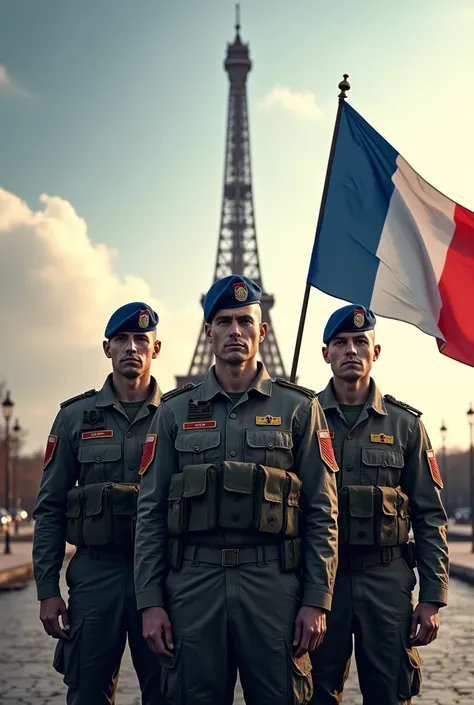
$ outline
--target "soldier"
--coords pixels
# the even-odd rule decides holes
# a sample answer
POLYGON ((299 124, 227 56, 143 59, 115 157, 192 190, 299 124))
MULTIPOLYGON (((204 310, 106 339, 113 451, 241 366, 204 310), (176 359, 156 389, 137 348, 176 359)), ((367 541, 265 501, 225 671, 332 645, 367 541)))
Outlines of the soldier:
POLYGON ((152 360, 158 357, 162 345, 155 335, 159 316, 141 301, 123 305, 111 317, 105 330, 104 353, 112 361, 112 371, 100 391, 91 390, 61 404, 47 443, 41 485, 34 517, 36 521, 33 548, 34 569, 38 598, 41 602, 40 617, 47 634, 58 639, 53 666, 61 673, 68 688, 67 705, 102 705, 114 703, 120 664, 127 638, 140 685, 143 705, 158 705, 163 702, 160 693, 160 675, 158 659, 149 649, 142 635, 141 619, 136 609, 133 581, 133 548, 140 461, 150 423, 160 402, 161 392, 150 370, 152 360), (69 589, 68 609, 60 595, 59 576, 64 557, 66 540, 78 547, 67 568, 66 579, 69 589))
POLYGON ((231 705, 238 668, 247 705, 308 704, 312 692, 310 651, 321 643, 325 630, 325 616, 330 607, 337 557, 337 502, 335 476, 337 469, 325 419, 314 392, 278 379, 272 380, 257 356, 268 327, 261 319, 261 288, 243 276, 231 275, 215 282, 205 297, 204 312, 206 334, 217 360, 200 385, 188 385, 164 395, 160 409, 151 426, 142 461, 143 474, 139 498, 135 560, 135 580, 138 608, 143 611, 143 633, 152 650, 163 657, 162 688, 169 702, 190 705, 231 705), (301 563, 300 538, 305 561, 301 563))
POLYGON ((379 358, 381 347, 375 343, 374 329, 376 321, 374 314, 361 306, 347 305, 332 314, 324 331, 323 357, 333 371, 333 378, 318 398, 327 418, 340 471, 337 477, 339 501, 339 561, 333 603, 324 644, 312 656, 315 689, 312 705, 332 705, 342 702, 343 687, 349 673, 353 635, 360 687, 365 705, 408 705, 420 689, 422 660, 416 647, 428 644, 436 638, 439 626, 439 609, 447 603, 448 582, 447 521, 440 497, 442 482, 435 455, 418 411, 388 395, 383 397, 371 377, 372 364, 379 358), (414 544, 408 541, 410 526, 414 532, 420 586, 418 606, 413 611, 412 592, 416 583, 414 544))

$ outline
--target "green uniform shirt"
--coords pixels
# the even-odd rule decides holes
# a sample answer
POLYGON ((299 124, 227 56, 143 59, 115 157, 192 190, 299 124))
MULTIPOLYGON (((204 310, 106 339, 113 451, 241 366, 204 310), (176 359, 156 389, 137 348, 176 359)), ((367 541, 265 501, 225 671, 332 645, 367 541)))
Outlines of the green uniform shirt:
POLYGON ((399 487, 409 498, 410 516, 415 537, 420 585, 420 601, 447 604, 448 572, 447 519, 442 503, 436 477, 431 471, 427 451, 433 450, 428 435, 420 418, 405 408, 384 398, 372 380, 368 398, 354 426, 349 426, 337 400, 332 381, 317 397, 325 413, 333 439, 333 446, 340 470, 337 476, 338 489, 350 485, 365 485, 399 487))
POLYGON ((66 516, 67 492, 77 484, 81 485, 105 482, 140 483, 138 471, 148 429, 160 401, 161 391, 153 377, 151 391, 131 423, 113 388, 111 374, 100 391, 88 393, 63 404, 55 419, 48 441, 47 460, 42 478, 36 507, 33 516, 35 520, 33 547, 34 574, 37 585, 38 599, 60 596, 59 574, 64 559, 67 521, 66 516))
MULTIPOLYGON (((235 404, 222 389, 212 367, 201 384, 164 399, 150 427, 150 434, 158 435, 154 460, 142 478, 138 502, 135 566, 135 580, 138 609, 164 605, 163 591, 167 568, 167 501, 171 475, 180 472, 185 465, 226 461, 250 462, 292 471, 302 479, 300 505, 304 518, 303 550, 306 561, 303 604, 330 609, 337 561, 337 500, 335 476, 336 466, 330 469, 322 460, 317 431, 328 427, 315 394, 294 385, 289 387, 272 380, 263 365, 259 364, 259 371, 253 383, 235 404), (212 405, 206 428, 186 427, 191 402, 208 402, 212 405), (262 423, 264 416, 273 417, 262 423)), ((222 535, 222 545, 247 545, 252 537, 248 533, 225 531, 222 535)), ((253 537, 256 544, 259 539, 258 535, 253 537)))

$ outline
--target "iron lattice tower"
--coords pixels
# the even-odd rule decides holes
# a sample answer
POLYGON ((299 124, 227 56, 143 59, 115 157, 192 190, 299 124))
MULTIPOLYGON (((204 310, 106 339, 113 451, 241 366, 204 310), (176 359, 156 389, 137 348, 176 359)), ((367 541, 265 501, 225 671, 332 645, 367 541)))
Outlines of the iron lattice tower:
MULTIPOLYGON (((266 293, 262 283, 254 214, 246 82, 252 65, 249 55, 249 46, 241 41, 240 34, 239 9, 237 5, 236 34, 233 44, 228 44, 224 67, 229 77, 230 89, 229 93, 224 181, 218 248, 213 281, 230 274, 242 274, 256 281, 264 292, 261 303, 263 318, 269 325, 266 338, 260 349, 260 355, 270 375, 286 377, 284 365, 271 323, 270 311, 274 304, 274 296, 266 293)), ((187 376, 176 376, 178 387, 190 382, 199 383, 213 363, 213 355, 202 326, 187 376)))

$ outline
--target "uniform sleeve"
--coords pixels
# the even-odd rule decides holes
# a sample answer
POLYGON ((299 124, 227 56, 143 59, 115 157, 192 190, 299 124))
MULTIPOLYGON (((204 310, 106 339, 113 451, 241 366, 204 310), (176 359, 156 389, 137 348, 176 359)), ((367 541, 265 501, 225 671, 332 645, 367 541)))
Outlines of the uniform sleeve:
POLYGON ((314 399, 306 409, 297 434, 297 449, 295 457, 295 465, 296 471, 302 481, 301 500, 301 507, 304 518, 303 543, 303 552, 305 564, 303 597, 302 604, 330 610, 337 565, 337 492, 335 473, 338 469, 333 452, 326 419, 318 401, 314 399), (317 431, 322 431, 321 437, 317 431))
POLYGON ((77 483, 77 465, 70 434, 64 416, 64 412, 60 410, 54 422, 49 439, 56 439, 52 455, 43 472, 36 506, 33 513, 35 522, 33 542, 33 564, 38 600, 60 596, 59 577, 65 554, 67 521, 66 517, 67 503, 67 493, 77 483))
POLYGON ((167 556, 168 543, 167 518, 168 493, 171 475, 179 471, 177 454, 174 445, 174 424, 172 414, 163 403, 158 409, 149 429, 149 434, 157 434, 157 439, 154 459, 141 479, 138 501, 135 552, 135 585, 137 606, 139 610, 154 606, 164 606, 163 592, 168 563, 167 556))
POLYGON ((448 570, 447 517, 441 501, 440 490, 436 483, 440 480, 439 472, 430 441, 422 421, 417 420, 410 437, 401 486, 401 488, 409 497, 411 521, 414 533, 420 582, 419 602, 435 602, 446 606, 448 597, 448 570))

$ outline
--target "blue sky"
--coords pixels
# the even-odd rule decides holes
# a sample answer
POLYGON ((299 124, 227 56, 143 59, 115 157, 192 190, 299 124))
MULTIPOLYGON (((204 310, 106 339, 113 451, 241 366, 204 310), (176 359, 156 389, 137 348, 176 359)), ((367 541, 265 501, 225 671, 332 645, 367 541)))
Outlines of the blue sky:
MULTIPOLYGON (((84 0, 80 2, 3 0, 0 27, 0 64, 7 73, 0 76, 0 186, 26 202, 32 211, 41 211, 40 194, 64 198, 87 224, 87 236, 93 245, 103 244, 115 251, 112 261, 114 275, 144 279, 152 296, 171 313, 186 310, 186 317, 180 325, 179 353, 168 356, 157 371, 166 389, 174 385, 173 375, 186 373, 200 326, 199 298, 212 281, 217 243, 223 167, 228 82, 223 70, 226 42, 233 40, 234 3, 226 0, 84 0)), ((242 0, 242 38, 249 43, 253 65, 248 88, 256 221, 265 288, 276 296, 273 323, 289 370, 337 103, 337 85, 344 72, 351 74, 350 102, 381 132, 424 177, 460 203, 474 210, 470 70, 473 65, 474 10, 468 0, 322 1, 242 0), (286 104, 266 100, 277 91, 290 95, 286 104)), ((459 431, 451 440, 464 445, 466 394, 453 398, 450 386, 434 390, 432 382, 452 378, 460 389, 472 388, 474 371, 440 357, 435 342, 404 325, 382 320, 380 329, 387 352, 378 364, 376 379, 387 391, 425 409, 428 426, 438 425, 443 411, 459 431), (408 367, 414 372, 394 379, 393 370, 408 367), (443 410, 434 408, 441 396, 443 410)), ((328 315, 340 302, 313 291, 300 365, 300 383, 320 389, 328 379, 320 359, 320 336, 328 315)), ((66 375, 52 387, 50 400, 28 421, 35 439, 44 434, 60 399, 91 386, 86 375, 72 379, 66 375)), ((0 365, 29 417, 27 394, 36 393, 33 373, 27 386, 20 368, 13 370, 4 348, 0 365)), ((57 366, 68 364, 58 347, 53 353, 57 366)), ((101 358, 93 384, 101 384, 101 358)), ((67 296, 67 283, 58 296, 67 296)))

